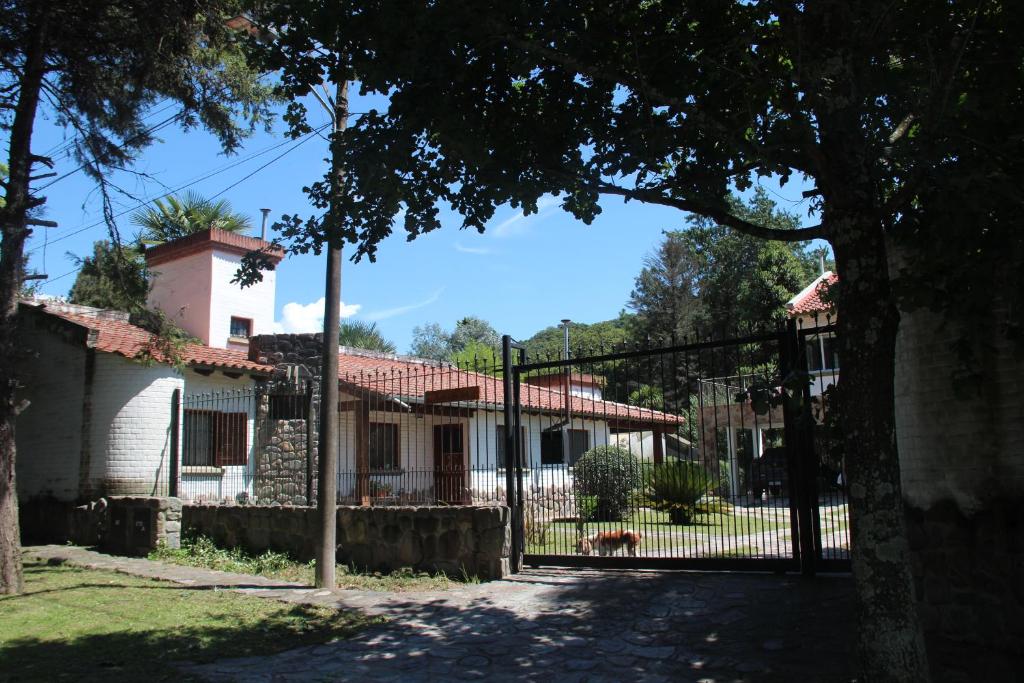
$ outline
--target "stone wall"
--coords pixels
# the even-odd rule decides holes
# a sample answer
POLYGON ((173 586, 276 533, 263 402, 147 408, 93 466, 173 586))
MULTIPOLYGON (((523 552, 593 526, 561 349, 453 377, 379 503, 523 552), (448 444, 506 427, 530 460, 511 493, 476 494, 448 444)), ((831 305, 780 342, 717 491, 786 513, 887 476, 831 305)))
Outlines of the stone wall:
MULTIPOLYGON (((483 579, 496 579, 507 575, 510 540, 508 508, 503 506, 390 507, 339 507, 337 515, 337 562, 375 571, 392 571, 403 567, 458 576, 465 574, 483 579)), ((314 558, 318 527, 316 508, 292 506, 242 506, 186 505, 183 509, 182 523, 186 531, 209 536, 220 546, 244 548, 257 553, 270 549, 285 552, 303 561, 314 558)))
POLYGON ((176 498, 156 497, 111 496, 105 499, 107 509, 91 510, 93 514, 104 515, 99 545, 102 550, 116 554, 135 555, 144 555, 162 544, 172 548, 180 548, 180 538, 182 511, 182 501, 176 498))
POLYGON ((256 454, 255 487, 254 494, 259 504, 304 505, 315 504, 316 488, 316 447, 314 443, 312 455, 307 452, 307 421, 298 419, 286 420, 270 420, 265 418, 265 413, 261 412, 261 428, 264 434, 256 454), (312 486, 313 500, 309 500, 307 494, 312 486))
POLYGON ((55 544, 72 543, 77 545, 94 546, 115 554, 144 555, 161 544, 174 548, 180 547, 182 504, 181 499, 164 497, 109 496, 78 506, 51 498, 37 498, 22 504, 19 511, 24 522, 21 526, 22 543, 26 545, 51 543, 55 544))
MULTIPOLYGON (((314 427, 312 453, 307 453, 307 428, 305 419, 270 419, 266 397, 260 404, 257 422, 261 431, 261 446, 256 453, 256 488, 254 495, 258 504, 315 505, 317 461, 317 433, 314 427), (311 480, 313 489, 310 497, 308 484, 311 480)), ((311 383, 313 387, 312 397, 314 414, 318 414, 320 402, 319 377, 322 358, 322 334, 273 334, 250 337, 249 356, 253 361, 276 366, 275 379, 311 383)))

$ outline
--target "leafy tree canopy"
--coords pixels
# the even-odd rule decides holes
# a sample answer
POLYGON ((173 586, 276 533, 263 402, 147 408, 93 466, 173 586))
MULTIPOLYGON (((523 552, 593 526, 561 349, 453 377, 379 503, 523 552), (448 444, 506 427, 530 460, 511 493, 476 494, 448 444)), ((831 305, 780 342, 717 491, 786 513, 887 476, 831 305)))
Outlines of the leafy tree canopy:
POLYGON ((134 247, 123 247, 119 250, 108 240, 94 242, 92 256, 76 259, 79 271, 67 298, 71 303, 107 309, 134 312, 144 309, 149 287, 145 261, 140 251, 134 247))
MULTIPOLYGON (((592 354, 610 350, 627 342, 632 316, 624 312, 614 319, 591 324, 581 323, 572 323, 570 329, 570 351, 573 355, 592 354)), ((539 331, 523 342, 526 347, 528 356, 533 359, 556 359, 562 356, 564 345, 564 334, 562 326, 551 326, 539 331)))
MULTIPOLYGON (((690 215, 688 230, 668 232, 656 251, 648 257, 635 283, 628 306, 636 312, 634 331, 637 336, 662 343, 674 337, 678 339, 694 335, 696 330, 715 331, 721 336, 729 336, 734 330, 760 327, 785 318, 785 302, 802 289, 817 275, 817 258, 808 251, 806 243, 766 241, 730 229, 706 217, 690 215)), ((779 231, 799 229, 799 217, 779 210, 759 187, 747 204, 734 197, 729 199, 730 213, 779 231)))
POLYGON ((476 348, 482 347, 497 348, 500 344, 500 336, 490 324, 479 317, 467 316, 457 322, 451 333, 436 323, 431 323, 414 327, 411 351, 412 355, 441 361, 450 361, 467 349, 470 344, 476 344, 476 348))

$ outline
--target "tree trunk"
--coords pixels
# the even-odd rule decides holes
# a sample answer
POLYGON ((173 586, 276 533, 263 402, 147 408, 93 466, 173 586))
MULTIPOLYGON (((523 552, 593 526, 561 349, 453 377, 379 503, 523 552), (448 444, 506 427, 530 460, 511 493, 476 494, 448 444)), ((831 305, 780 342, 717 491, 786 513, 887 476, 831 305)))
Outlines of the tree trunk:
POLYGON ((26 31, 25 58, 10 136, 6 204, 0 211, 0 228, 2 235, 0 246, 0 594, 15 594, 23 591, 23 581, 15 470, 16 464, 15 421, 19 409, 16 403, 17 380, 15 374, 17 363, 15 332, 18 297, 23 280, 24 264, 24 243, 29 234, 26 222, 29 210, 43 203, 29 195, 32 160, 31 140, 45 66, 44 60, 46 27, 44 16, 26 31))
POLYGON ((891 297, 884 238, 881 227, 873 219, 847 215, 830 225, 840 280, 837 302, 841 369, 840 393, 841 421, 846 451, 846 469, 850 480, 849 501, 853 574, 858 598, 860 661, 866 681, 928 681, 924 640, 915 604, 903 508, 895 434, 894 399, 895 341, 899 315, 891 297))

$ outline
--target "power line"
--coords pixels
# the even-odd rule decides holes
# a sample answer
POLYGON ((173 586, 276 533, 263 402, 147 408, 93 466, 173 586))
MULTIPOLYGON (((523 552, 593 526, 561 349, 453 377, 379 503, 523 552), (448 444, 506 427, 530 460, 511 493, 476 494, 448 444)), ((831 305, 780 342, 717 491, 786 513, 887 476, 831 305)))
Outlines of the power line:
MULTIPOLYGON (((155 200, 162 199, 209 179, 288 144, 293 144, 285 153, 280 155, 250 174, 213 196, 218 196, 231 189, 292 151, 329 125, 328 124, 314 131, 297 141, 286 140, 266 148, 244 158, 237 160, 188 182, 158 196, 150 196, 135 205, 114 214, 113 218, 118 218, 145 206, 155 200)), ((48 243, 54 244, 104 224, 106 220, 99 220, 64 234, 48 243)), ((37 251, 40 247, 34 247, 25 253, 29 255, 37 251)))
MULTIPOLYGON (((289 154, 306 142, 326 126, 320 129, 314 130, 298 141, 285 141, 295 143, 283 152, 242 178, 210 197, 210 200, 221 195, 257 174, 285 156, 289 154)), ((221 169, 198 180, 175 189, 159 198, 168 196, 225 170, 221 169)), ((100 221, 65 235, 52 242, 57 242, 104 223, 104 221, 100 221)), ((74 269, 56 277, 47 279, 46 284, 55 282, 79 272, 83 266, 74 269)), ((115 216, 117 217, 127 212, 144 206, 148 200, 115 216)), ((280 146, 280 144, 263 151, 257 154, 262 154, 280 146)), ((29 250, 29 254, 35 250, 29 250)))
MULTIPOLYGON (((71 140, 59 142, 42 154, 42 156, 51 158, 56 155, 62 155, 70 150, 75 144, 74 136, 71 140)), ((171 101, 162 107, 146 114, 143 120, 148 120, 165 111, 175 106, 178 103, 171 101)))
MULTIPOLYGON (((180 112, 172 116, 126 140, 120 148, 130 144, 134 141, 158 131, 172 123, 183 116, 185 112, 180 112)), ((86 162, 74 169, 58 177, 46 184, 32 190, 33 194, 40 192, 65 179, 70 176, 75 174, 84 169, 89 164, 86 162)))

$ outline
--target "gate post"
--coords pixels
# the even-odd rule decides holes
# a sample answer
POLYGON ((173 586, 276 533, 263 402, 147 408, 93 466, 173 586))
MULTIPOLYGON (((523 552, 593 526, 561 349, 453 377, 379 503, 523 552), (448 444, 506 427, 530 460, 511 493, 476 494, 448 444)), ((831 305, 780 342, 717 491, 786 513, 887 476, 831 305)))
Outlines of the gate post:
POLYGON ((513 374, 512 369, 512 338, 508 335, 502 335, 502 350, 505 438, 505 461, 506 503, 509 509, 509 518, 511 542, 510 572, 515 573, 520 572, 522 552, 519 529, 522 522, 522 512, 516 492, 515 466, 518 462, 517 439, 518 433, 515 427, 513 374))
POLYGON ((172 391, 171 410, 169 468, 169 482, 168 493, 169 497, 178 497, 180 464, 181 455, 180 440, 181 394, 181 389, 177 388, 172 391))
POLYGON ((790 487, 790 509, 795 512, 797 537, 794 541, 794 550, 799 562, 801 573, 806 576, 813 576, 816 571, 818 544, 815 539, 817 529, 814 522, 817 499, 814 484, 816 474, 812 465, 813 451, 811 443, 813 425, 809 420, 808 387, 802 383, 798 392, 791 396, 785 386, 792 376, 800 377, 804 369, 798 366, 801 358, 799 334, 795 319, 787 322, 785 331, 781 338, 780 366, 783 383, 783 414, 790 487))

